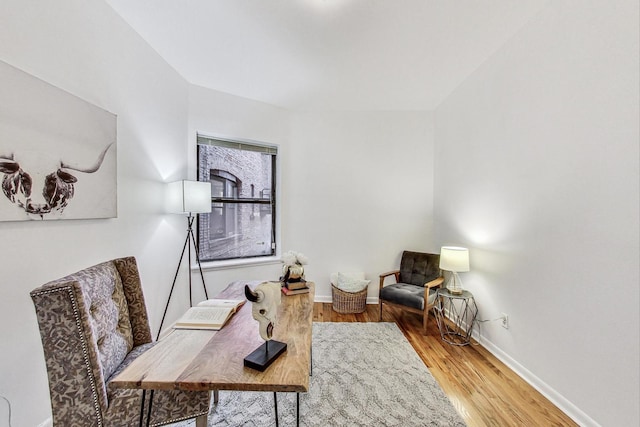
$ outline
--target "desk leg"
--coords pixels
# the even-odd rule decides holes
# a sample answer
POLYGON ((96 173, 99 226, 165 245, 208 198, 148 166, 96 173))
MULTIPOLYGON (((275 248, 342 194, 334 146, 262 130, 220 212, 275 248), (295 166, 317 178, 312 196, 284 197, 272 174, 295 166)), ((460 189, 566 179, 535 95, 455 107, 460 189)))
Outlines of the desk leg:
POLYGON ((278 409, 277 404, 277 395, 275 391, 273 394, 274 398, 274 402, 275 416, 276 427, 280 426, 279 425, 278 409))
POLYGON ((145 403, 146 393, 146 389, 143 389, 142 392, 142 397, 140 407, 139 426, 139 427, 143 427, 144 421, 144 413, 145 403))
MULTIPOLYGON (((300 417, 300 393, 296 393, 296 426, 299 427, 300 417)), ((274 397, 274 405, 275 415, 276 427, 280 426, 279 425, 278 409, 277 402, 277 396, 276 392, 273 393, 274 397)))
POLYGON ((149 399, 149 405, 147 411, 146 423, 144 423, 144 412, 146 393, 146 389, 143 389, 142 392, 141 409, 140 413, 139 426, 141 427, 146 424, 147 427, 150 426, 150 421, 153 401, 154 393, 154 389, 150 390, 149 399))

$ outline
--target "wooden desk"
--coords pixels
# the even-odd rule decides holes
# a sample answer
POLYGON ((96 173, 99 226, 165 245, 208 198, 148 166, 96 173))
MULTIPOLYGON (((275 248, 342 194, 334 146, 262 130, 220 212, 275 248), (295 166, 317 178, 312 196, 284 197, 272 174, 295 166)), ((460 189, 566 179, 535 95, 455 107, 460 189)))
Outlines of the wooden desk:
MULTIPOLYGON (((308 392, 311 357, 312 321, 315 285, 309 281, 310 293, 291 296, 283 295, 273 339, 287 343, 287 350, 262 373, 244 366, 244 358, 264 342, 259 335, 258 326, 251 313, 251 303, 247 302, 220 331, 192 330, 174 330, 160 340, 157 344, 140 356, 110 382, 113 387, 151 390, 170 389, 207 391, 212 390, 268 391, 279 392, 308 392)), ((244 298, 244 285, 248 284, 253 290, 260 282, 233 282, 215 298, 244 298)))

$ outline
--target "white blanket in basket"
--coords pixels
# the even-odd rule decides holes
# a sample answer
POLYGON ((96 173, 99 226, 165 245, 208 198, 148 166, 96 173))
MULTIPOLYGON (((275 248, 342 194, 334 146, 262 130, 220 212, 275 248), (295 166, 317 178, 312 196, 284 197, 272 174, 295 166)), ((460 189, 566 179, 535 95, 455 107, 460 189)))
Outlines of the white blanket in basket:
POLYGON ((331 275, 331 283, 336 287, 341 290, 346 292, 353 293, 359 292, 366 288, 369 284, 371 280, 366 280, 363 272, 345 273, 339 272, 331 275))

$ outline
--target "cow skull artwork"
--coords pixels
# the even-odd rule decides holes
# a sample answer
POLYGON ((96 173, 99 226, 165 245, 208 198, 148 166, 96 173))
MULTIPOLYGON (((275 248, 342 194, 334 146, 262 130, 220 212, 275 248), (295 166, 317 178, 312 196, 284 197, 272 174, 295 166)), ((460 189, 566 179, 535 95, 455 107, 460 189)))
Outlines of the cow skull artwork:
POLYGON ((10 202, 15 204, 29 215, 34 215, 42 219, 47 215, 54 213, 62 213, 74 195, 75 189, 74 184, 79 180, 70 172, 73 171, 90 174, 99 170, 107 152, 114 143, 113 141, 103 149, 94 163, 90 165, 78 165, 66 162, 60 159, 50 164, 45 172, 44 182, 34 182, 32 175, 36 176, 34 171, 23 170, 23 165, 14 152, 6 153, 0 153, 0 173, 4 174, 1 185, 4 194, 10 202), (42 188, 41 199, 35 189, 42 188))
POLYGON ((97 219, 117 217, 117 115, 0 60, 0 92, 2 96, 0 107, 0 222, 7 221, 97 219))
POLYGON ((261 337, 266 341, 272 340, 273 334, 273 330, 276 324, 278 308, 281 302, 281 287, 280 283, 270 282, 265 282, 258 285, 253 291, 245 284, 245 295, 248 300, 252 302, 252 313, 253 317, 259 324, 259 332, 261 337))
POLYGON ((272 282, 263 282, 252 291, 248 285, 245 285, 245 295, 248 300, 252 302, 252 314, 254 319, 258 321, 259 325, 259 333, 264 342, 250 354, 244 358, 244 366, 261 371, 263 371, 275 361, 279 356, 285 352, 287 348, 287 343, 274 340, 272 340, 273 333, 277 318, 278 308, 281 302, 281 287, 280 283, 272 282))

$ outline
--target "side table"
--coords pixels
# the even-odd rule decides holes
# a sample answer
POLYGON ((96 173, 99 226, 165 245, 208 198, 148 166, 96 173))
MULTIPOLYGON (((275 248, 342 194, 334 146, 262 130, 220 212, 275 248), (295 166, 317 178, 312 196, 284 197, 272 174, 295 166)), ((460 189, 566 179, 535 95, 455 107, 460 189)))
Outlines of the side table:
POLYGON ((434 309, 438 326, 442 340, 453 345, 463 346, 469 344, 471 335, 478 311, 474 298, 471 292, 464 290, 461 295, 452 294, 445 288, 439 288, 436 294, 436 301, 434 309))

